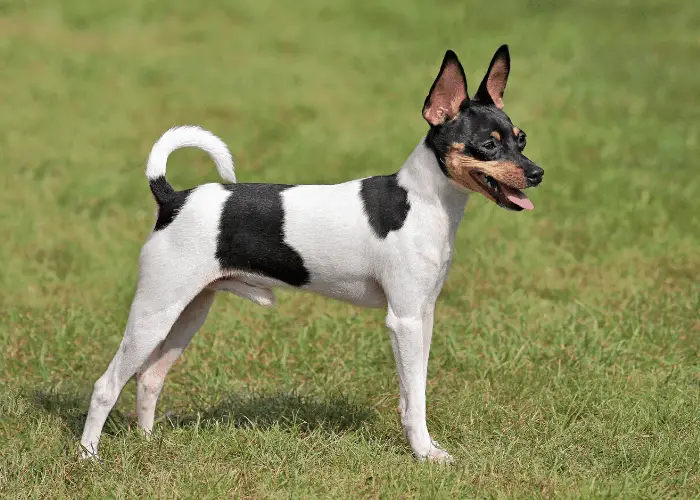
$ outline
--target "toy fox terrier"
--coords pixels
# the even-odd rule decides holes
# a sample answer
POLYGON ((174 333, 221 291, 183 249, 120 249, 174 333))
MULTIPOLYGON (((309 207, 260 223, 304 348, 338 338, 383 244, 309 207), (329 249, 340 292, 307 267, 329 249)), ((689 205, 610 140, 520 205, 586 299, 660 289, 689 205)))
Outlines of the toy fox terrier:
POLYGON ((103 425, 127 380, 136 375, 138 425, 148 434, 152 431, 156 404, 167 373, 204 322, 217 291, 229 292, 265 306, 274 305, 274 287, 293 287, 368 307, 387 307, 386 320, 398 372, 400 392, 399 411, 405 436, 417 459, 450 463, 453 458, 430 437, 426 422, 426 379, 436 301, 451 267, 455 238, 470 193, 477 192, 509 211, 533 210, 533 204, 521 190, 541 183, 544 171, 523 155, 527 137, 503 111, 503 97, 510 69, 509 49, 505 44, 497 50, 475 95, 469 98, 464 70, 454 52, 447 51, 421 111, 430 128, 397 174, 372 177, 332 185, 237 184, 229 149, 218 137, 198 127, 187 126, 170 129, 153 145, 145 171, 158 208, 155 225, 140 253, 138 283, 121 345, 104 374, 96 381, 81 441, 83 457, 95 457, 103 425), (196 147, 210 154, 224 183, 212 183, 176 192, 165 179, 167 158, 176 148, 196 147))

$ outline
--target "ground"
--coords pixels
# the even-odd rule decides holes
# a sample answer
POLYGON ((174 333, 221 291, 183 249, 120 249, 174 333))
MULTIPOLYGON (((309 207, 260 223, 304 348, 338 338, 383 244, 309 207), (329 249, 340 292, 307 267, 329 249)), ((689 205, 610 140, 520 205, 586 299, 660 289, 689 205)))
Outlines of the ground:
MULTIPOLYGON (((700 229, 699 10, 693 1, 502 2, 473 6, 464 2, 372 1, 243 2, 38 0, 0 2, 0 106, 0 232, 0 497, 21 497, 504 497, 559 496, 686 497, 700 495, 700 229), (535 211, 512 214, 474 195, 459 232, 453 268, 438 305, 429 373, 428 422, 433 436, 455 455, 456 464, 447 468, 416 463, 403 439, 397 415, 398 388, 383 312, 364 310, 307 294, 281 293, 276 310, 264 309, 231 296, 219 296, 208 321, 165 383, 154 440, 147 442, 134 430, 134 384, 128 384, 105 429, 101 466, 76 463, 77 446, 92 387, 118 347, 135 285, 138 252, 154 222, 154 206, 143 171, 151 144, 172 124, 200 124, 221 136, 232 147, 240 182, 329 183, 397 170, 426 130, 420 108, 447 48, 459 54, 474 93, 496 47, 509 43, 513 62, 505 109, 530 140, 526 153, 546 170, 544 183, 530 194, 535 211)), ((178 189, 217 179, 213 164, 202 152, 182 151, 171 156, 167 177, 178 189)))

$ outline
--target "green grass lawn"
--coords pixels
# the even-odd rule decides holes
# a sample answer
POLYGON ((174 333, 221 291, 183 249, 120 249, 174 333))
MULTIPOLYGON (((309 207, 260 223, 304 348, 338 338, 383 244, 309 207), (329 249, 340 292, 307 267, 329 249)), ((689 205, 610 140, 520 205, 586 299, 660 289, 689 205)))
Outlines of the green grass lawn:
MULTIPOLYGON (((497 3, 377 1, 89 1, 0 1, 0 235, 0 497, 533 497, 699 497, 700 493, 700 55, 700 10, 692 0, 544 2, 505 1, 497 3), (505 110, 529 136, 528 155, 546 169, 544 185, 530 194, 536 211, 512 214, 474 195, 459 232, 454 265, 437 308, 428 384, 428 423, 432 433, 457 459, 452 467, 416 463, 402 436, 397 414, 398 386, 383 310, 364 310, 308 294, 278 293, 278 308, 269 311, 232 296, 219 296, 204 327, 170 375, 158 407, 155 438, 148 443, 134 430, 134 384, 129 382, 104 430, 101 465, 88 466, 74 460, 91 390, 119 345, 135 285, 138 253, 153 224, 155 207, 143 171, 151 144, 172 124, 201 124, 230 144, 240 182, 330 183, 397 171, 427 128, 420 109, 447 47, 457 51, 474 92, 499 44, 509 43, 513 60, 505 110)), ((171 157, 167 178, 179 189, 218 179, 212 161, 200 151, 179 151, 171 157)))

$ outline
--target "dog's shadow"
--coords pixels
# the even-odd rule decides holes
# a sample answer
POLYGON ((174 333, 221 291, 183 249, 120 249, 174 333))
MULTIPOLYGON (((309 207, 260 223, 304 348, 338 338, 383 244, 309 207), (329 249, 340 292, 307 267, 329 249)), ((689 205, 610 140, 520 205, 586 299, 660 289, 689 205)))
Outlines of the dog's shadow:
MULTIPOLYGON (((343 432, 357 429, 373 420, 376 414, 375 410, 369 406, 355 403, 343 395, 328 397, 302 395, 292 392, 280 392, 271 394, 242 392, 229 394, 213 405, 201 405, 197 408, 180 413, 171 411, 156 416, 160 426, 179 427, 197 426, 204 429, 227 424, 242 428, 300 428, 306 431, 320 429, 330 432, 343 432)), ((72 393, 51 390, 34 392, 34 402, 45 411, 59 417, 75 437, 79 437, 85 422, 89 402, 85 397, 72 393)), ((117 435, 135 426, 135 416, 131 413, 127 414, 116 408, 112 411, 103 432, 110 435, 117 435)))

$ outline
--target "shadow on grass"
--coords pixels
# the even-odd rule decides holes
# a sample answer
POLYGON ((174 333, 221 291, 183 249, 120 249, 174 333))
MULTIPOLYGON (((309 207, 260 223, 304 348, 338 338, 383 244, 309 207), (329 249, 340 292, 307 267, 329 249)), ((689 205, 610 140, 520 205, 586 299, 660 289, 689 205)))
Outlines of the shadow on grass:
MULTIPOLYGON (((273 394, 257 393, 234 393, 229 395, 215 405, 207 405, 181 414, 169 411, 158 418, 161 426, 184 427, 196 425, 205 429, 220 425, 232 425, 242 428, 270 428, 275 426, 308 430, 321 429, 331 432, 340 432, 357 429, 374 418, 374 412, 371 407, 354 403, 344 396, 325 397, 300 395, 292 392, 278 392, 273 394)), ((42 409, 61 418, 76 437, 80 437, 87 413, 88 400, 75 394, 59 392, 55 390, 34 392, 34 401, 42 409)), ((104 433, 114 435, 124 432, 135 425, 135 416, 115 409, 111 413, 104 429, 104 433)))

